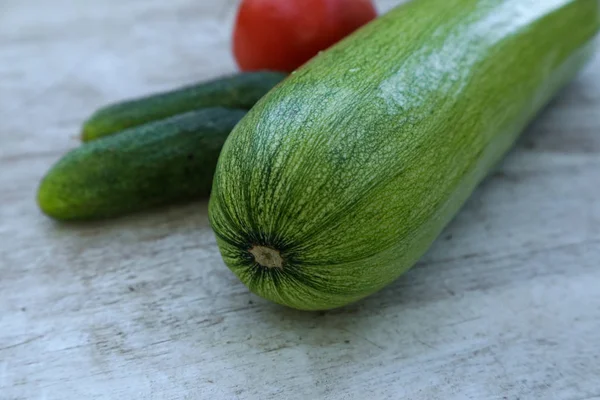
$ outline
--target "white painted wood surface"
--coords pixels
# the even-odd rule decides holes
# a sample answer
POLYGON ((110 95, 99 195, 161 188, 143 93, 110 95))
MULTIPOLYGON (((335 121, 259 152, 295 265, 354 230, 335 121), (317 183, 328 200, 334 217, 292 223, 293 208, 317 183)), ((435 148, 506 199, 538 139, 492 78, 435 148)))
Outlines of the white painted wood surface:
MULTIPOLYGON (((206 0, 104 0, 91 2, 71 0, 1 0, 0 11, 0 399, 417 399, 548 399, 583 400, 600 399, 600 55, 536 122, 497 172, 480 189, 417 267, 380 293, 347 308, 325 313, 303 313, 276 306, 250 294, 223 264, 208 225, 206 202, 156 211, 114 221, 89 225, 60 225, 40 215, 33 200, 38 182, 49 166, 67 150, 78 145, 78 127, 94 108, 115 100, 169 88, 235 70, 227 43, 236 1, 206 0)), ((378 4, 384 9, 397 2, 392 0, 378 4)))

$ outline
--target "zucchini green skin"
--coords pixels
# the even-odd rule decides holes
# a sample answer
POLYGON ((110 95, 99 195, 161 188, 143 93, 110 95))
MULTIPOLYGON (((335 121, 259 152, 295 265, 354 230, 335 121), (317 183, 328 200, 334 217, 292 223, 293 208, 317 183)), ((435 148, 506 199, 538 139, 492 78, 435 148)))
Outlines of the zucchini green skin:
POLYGON ((115 217, 157 206, 195 199, 209 194, 219 153, 228 135, 247 111, 219 108, 208 108, 187 113, 127 130, 118 135, 110 136, 83 145, 71 151, 55 164, 43 179, 38 190, 38 204, 42 211, 50 217, 60 220, 88 220, 115 217))
POLYGON ((196 109, 211 107, 222 107, 249 110, 263 96, 287 76, 283 73, 267 71, 240 73, 166 92, 154 94, 140 98, 117 103, 99 109, 84 123, 81 137, 84 142, 93 140, 153 121, 159 120, 196 109))
POLYGON ((399 7, 371 23, 311 61, 257 103, 230 135, 220 155, 209 206, 209 215, 224 262, 253 292, 277 303, 304 310, 334 309, 368 296, 394 281, 421 257, 483 179, 512 146, 521 131, 550 99, 578 72, 593 51, 592 39, 600 27, 600 3, 596 0, 415 0, 399 7), (259 258, 257 254, 266 249, 270 256, 259 258))

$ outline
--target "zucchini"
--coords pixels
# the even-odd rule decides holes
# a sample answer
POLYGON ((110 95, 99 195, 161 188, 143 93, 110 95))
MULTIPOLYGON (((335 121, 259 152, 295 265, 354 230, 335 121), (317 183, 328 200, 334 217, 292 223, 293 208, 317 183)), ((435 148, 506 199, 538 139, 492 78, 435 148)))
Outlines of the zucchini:
POLYGON ((287 76, 279 72, 261 71, 255 72, 241 73, 193 85, 187 86, 170 91, 108 105, 98 110, 84 122, 81 138, 85 142, 116 133, 129 128, 197 109, 209 107, 223 107, 249 110, 264 95, 287 76))
POLYGON ((403 274, 421 257, 479 184, 510 148, 529 122, 588 60, 594 49, 592 40, 600 27, 600 2, 594 0, 417 0, 397 7, 316 57, 258 102, 230 135, 220 155, 209 205, 209 215, 224 262, 254 293, 281 304, 304 310, 319 310, 339 307, 373 294, 403 274))
POLYGON ((218 108, 209 108, 187 113, 127 130, 118 135, 109 136, 83 145, 71 151, 55 164, 43 179, 38 190, 38 204, 42 211, 50 217, 61 220, 87 220, 114 217, 156 206, 195 199, 209 194, 219 153, 226 138, 233 128, 247 111, 218 108))

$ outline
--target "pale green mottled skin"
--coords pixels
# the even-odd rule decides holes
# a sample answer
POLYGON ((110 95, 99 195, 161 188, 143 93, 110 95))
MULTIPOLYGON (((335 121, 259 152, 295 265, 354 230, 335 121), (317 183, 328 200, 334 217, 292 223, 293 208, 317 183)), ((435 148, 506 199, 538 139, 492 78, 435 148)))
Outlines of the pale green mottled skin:
POLYGON ((263 98, 238 125, 226 143, 219 160, 210 203, 210 217, 224 261, 253 292, 275 302, 300 309, 327 309, 342 306, 376 292, 410 268, 423 254, 493 166, 501 159, 530 120, 579 70, 593 48, 590 44, 600 25, 600 5, 598 0, 417 0, 397 8, 316 58, 263 98), (284 261, 282 269, 260 266, 248 250, 256 244, 278 250, 284 261))

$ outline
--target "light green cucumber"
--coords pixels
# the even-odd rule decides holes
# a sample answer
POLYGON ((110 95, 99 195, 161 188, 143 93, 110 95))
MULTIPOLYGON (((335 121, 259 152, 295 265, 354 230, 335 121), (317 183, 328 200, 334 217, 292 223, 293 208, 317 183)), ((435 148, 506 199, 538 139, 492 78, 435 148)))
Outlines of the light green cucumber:
POLYGON ((261 100, 237 126, 225 144, 217 168, 208 211, 225 264, 255 293, 280 304, 307 310, 331 309, 351 303, 382 289, 415 264, 465 202, 480 182, 508 151, 524 128, 561 88, 574 77, 593 51, 592 39, 600 27, 600 2, 596 0, 415 0, 392 10, 309 62, 261 100))
POLYGON ((223 107, 249 110, 264 95, 287 76, 283 73, 267 71, 240 73, 180 88, 166 92, 158 93, 136 99, 120 102, 106 106, 96 111, 84 124, 81 137, 84 142, 117 133, 123 130, 197 109, 209 107, 223 107))
POLYGON ((43 179, 38 190, 38 204, 42 211, 50 217, 60 220, 85 220, 115 217, 157 206, 195 199, 209 194, 219 153, 229 133, 247 111, 219 108, 208 108, 187 113, 127 130, 117 135, 109 136, 83 145, 71 151, 55 164, 43 179))

